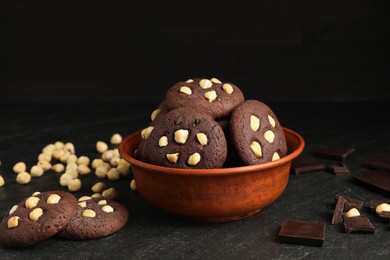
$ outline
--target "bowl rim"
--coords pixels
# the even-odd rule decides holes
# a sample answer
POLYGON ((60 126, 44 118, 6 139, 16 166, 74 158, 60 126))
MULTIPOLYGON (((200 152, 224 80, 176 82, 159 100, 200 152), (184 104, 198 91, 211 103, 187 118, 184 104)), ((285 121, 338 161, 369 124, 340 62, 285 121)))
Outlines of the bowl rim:
POLYGON ((123 139, 119 146, 119 152, 122 158, 129 162, 130 164, 141 168, 145 168, 151 171, 155 172, 159 172, 160 174, 177 175, 205 176, 212 175, 228 175, 262 171, 282 165, 290 162, 298 156, 303 151, 305 144, 304 140, 301 135, 294 131, 288 128, 282 127, 283 131, 296 139, 299 145, 296 149, 287 155, 275 161, 267 162, 255 165, 242 166, 221 168, 203 169, 174 168, 150 164, 142 161, 138 160, 132 156, 126 153, 124 148, 130 140, 135 138, 139 138, 141 130, 139 130, 129 135, 123 139))

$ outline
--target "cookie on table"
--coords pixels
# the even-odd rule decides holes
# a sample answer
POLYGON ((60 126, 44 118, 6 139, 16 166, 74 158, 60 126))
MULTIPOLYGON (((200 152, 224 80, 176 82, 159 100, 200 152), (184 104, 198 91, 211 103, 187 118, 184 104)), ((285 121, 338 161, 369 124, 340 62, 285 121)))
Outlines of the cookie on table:
POLYGON ((227 142, 223 131, 221 127, 208 113, 190 108, 178 108, 167 113, 154 127, 152 131, 148 136, 150 144, 149 157, 152 164, 163 166, 179 168, 218 168, 222 167, 227 155, 227 142))
POLYGON ((242 91, 235 85, 231 83, 223 83, 217 79, 214 78, 210 79, 195 78, 197 79, 190 79, 186 81, 176 83, 167 91, 165 100, 168 107, 171 110, 181 107, 189 107, 198 110, 202 110, 211 114, 214 119, 227 118, 236 106, 244 101, 244 97, 242 91))
POLYGON ((275 160, 281 158, 287 154, 287 149, 286 140, 281 126, 277 118, 271 109, 265 104, 256 100, 248 100, 236 107, 232 114, 230 122, 230 139, 235 151, 237 155, 245 165, 252 165, 275 160))
POLYGON ((85 200, 79 201, 76 214, 70 223, 62 230, 57 234, 61 237, 69 239, 80 240, 99 238, 114 234, 122 228, 126 223, 128 219, 128 211, 126 207, 120 203, 116 201, 108 199, 93 198, 85 200))
POLYGON ((72 194, 61 191, 47 191, 49 192, 35 193, 12 207, 7 217, 4 217, 0 224, 0 243, 6 246, 13 247, 22 247, 35 244, 56 234, 68 224, 76 214, 77 204, 77 200, 72 194))

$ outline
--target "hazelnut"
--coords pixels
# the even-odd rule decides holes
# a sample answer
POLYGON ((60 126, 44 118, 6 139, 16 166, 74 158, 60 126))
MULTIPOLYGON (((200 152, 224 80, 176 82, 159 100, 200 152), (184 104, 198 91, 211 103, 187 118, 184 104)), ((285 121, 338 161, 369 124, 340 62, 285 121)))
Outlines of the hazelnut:
POLYGON ((197 133, 196 136, 198 140, 201 145, 206 145, 208 143, 208 139, 206 134, 202 133, 197 133))
POLYGON ((94 211, 90 209, 87 209, 83 211, 82 216, 85 218, 94 218, 96 215, 95 211, 94 211))
POLYGON ((190 95, 192 94, 192 90, 188 87, 186 86, 182 86, 179 91, 180 92, 185 94, 190 95))
POLYGON ((108 150, 108 146, 105 142, 101 141, 98 141, 96 144, 96 150, 100 153, 102 153, 108 150))
POLYGON ((104 190, 106 189, 107 185, 103 182, 98 182, 94 184, 91 189, 94 193, 100 193, 104 190))
POLYGON ((181 144, 185 144, 187 140, 189 135, 189 131, 184 129, 179 129, 174 132, 174 138, 177 143, 181 144))
POLYGON ((233 93, 233 89, 232 85, 228 84, 224 84, 222 88, 223 88, 223 89, 227 94, 231 94, 233 93))
POLYGON ((255 156, 258 158, 262 157, 262 149, 259 143, 255 141, 254 140, 250 146, 251 149, 255 156))
POLYGON ((257 117, 253 115, 251 115, 250 118, 250 127, 253 131, 257 132, 260 127, 260 119, 257 117))
POLYGON ((274 161, 280 159, 280 155, 276 152, 275 152, 272 157, 272 161, 274 161))
POLYGON ((105 213, 110 213, 114 211, 114 210, 111 206, 107 205, 106 205, 102 207, 102 211, 107 212, 105 213))
POLYGON ((388 212, 390 212, 390 205, 387 203, 383 203, 379 205, 378 205, 375 210, 377 214, 381 214, 383 211, 388 212))
POLYGON ((20 217, 18 216, 14 216, 10 218, 9 218, 7 222, 7 228, 13 228, 18 226, 20 217))
POLYGON ((210 81, 213 83, 222 83, 219 79, 215 78, 211 78, 210 81))
POLYGON ((132 179, 130 182, 130 189, 134 191, 136 191, 137 190, 136 183, 135 179, 132 179))
POLYGON ((203 80, 200 80, 199 84, 203 89, 207 89, 212 87, 213 84, 210 80, 206 79, 201 79, 203 80))
POLYGON ((122 141, 122 136, 120 134, 116 133, 114 134, 113 134, 110 140, 110 143, 116 145, 120 144, 122 141))
POLYGON ((345 217, 343 218, 348 218, 353 217, 360 216, 360 211, 359 213, 358 209, 354 208, 351 208, 349 211, 345 212, 343 216, 345 217))
POLYGON ((269 115, 268 116, 268 120, 272 127, 275 127, 276 125, 276 123, 273 117, 269 115))
POLYGON ((267 130, 264 134, 264 138, 270 143, 273 143, 274 141, 275 135, 271 130, 267 130))
POLYGON ((18 173, 25 172, 27 168, 25 163, 23 162, 20 162, 16 163, 13 167, 13 171, 18 174, 18 173))
POLYGON ((61 198, 58 194, 51 194, 47 199, 47 203, 50 204, 55 204, 59 203, 59 202, 61 198))
POLYGON ((212 102, 216 100, 217 96, 216 91, 212 90, 213 91, 209 91, 205 93, 204 92, 204 97, 210 102, 212 102))
POLYGON ((29 215, 29 219, 33 221, 37 221, 43 214, 43 209, 41 208, 35 208, 35 209, 31 211, 29 215))
POLYGON ((17 174, 16 178, 16 182, 19 184, 28 184, 31 180, 31 175, 29 173, 25 172, 21 172, 17 174))
POLYGON ((32 196, 28 198, 27 198, 25 202, 25 207, 28 209, 36 207, 38 203, 41 200, 38 197, 32 196))
POLYGON ((166 154, 166 158, 171 162, 176 163, 179 157, 179 153, 174 153, 172 154, 166 154))
POLYGON ((193 154, 189 157, 187 162, 188 164, 189 165, 194 166, 198 164, 200 162, 201 158, 200 154, 199 153, 195 153, 193 154))

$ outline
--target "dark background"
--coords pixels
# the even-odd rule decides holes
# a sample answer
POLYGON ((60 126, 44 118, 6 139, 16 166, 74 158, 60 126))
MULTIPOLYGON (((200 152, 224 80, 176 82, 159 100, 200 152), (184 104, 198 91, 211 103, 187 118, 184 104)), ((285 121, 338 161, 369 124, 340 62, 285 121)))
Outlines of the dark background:
POLYGON ((389 9, 385 5, 385 1, 355 0, 273 1, 161 1, 155 0, 119 1, 25 1, 2 0, 0 4, 0 103, 157 103, 163 99, 165 91, 175 82, 194 77, 214 77, 237 84, 247 97, 269 102, 290 101, 333 101, 390 100, 386 86, 389 73, 388 36, 389 9))

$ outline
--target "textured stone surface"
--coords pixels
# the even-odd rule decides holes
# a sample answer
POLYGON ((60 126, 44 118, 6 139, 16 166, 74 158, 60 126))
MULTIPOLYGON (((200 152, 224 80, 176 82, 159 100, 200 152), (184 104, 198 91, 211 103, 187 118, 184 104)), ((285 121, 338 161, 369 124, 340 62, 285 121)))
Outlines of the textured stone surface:
MULTIPOLYGON (((195 223, 177 218, 157 209, 143 200, 138 193, 132 192, 129 187, 129 179, 111 183, 119 189, 119 199, 129 210, 129 219, 127 225, 119 232, 106 238, 89 241, 71 241, 55 238, 44 241, 35 246, 22 250, 11 250, 0 246, 0 256, 1 260, 22 258, 37 259, 48 259, 59 258, 80 259, 109 257, 113 259, 238 259, 352 259, 385 259, 390 257, 390 245, 388 223, 380 221, 370 210, 368 206, 371 200, 389 200, 385 196, 362 186, 352 181, 352 174, 367 170, 360 166, 365 158, 378 154, 390 154, 390 122, 383 119, 383 111, 387 111, 388 103, 335 103, 305 104, 295 103, 293 104, 271 104, 282 125, 300 133, 306 141, 306 147, 303 154, 309 155, 324 144, 352 145, 356 150, 345 162, 351 171, 351 176, 337 176, 325 171, 320 171, 297 176, 292 174, 285 191, 274 203, 248 219, 225 223, 195 223), (330 225, 337 194, 364 201, 365 206, 361 212, 369 218, 375 228, 375 234, 344 234, 343 225, 330 225), (294 219, 327 223, 325 240, 323 248, 279 243, 277 237, 284 219, 294 219), (363 123, 367 119, 374 124, 363 123)), ((1 171, 6 181, 6 185, 0 188, 0 215, 5 216, 13 204, 37 190, 48 190, 57 187, 59 175, 55 173, 46 173, 40 178, 36 178, 28 185, 17 185, 14 180, 15 176, 11 169, 14 163, 21 160, 30 165, 36 162, 36 157, 43 146, 58 139, 74 142, 78 154, 98 156, 94 146, 97 140, 109 140, 110 136, 116 132, 126 135, 142 128, 150 122, 150 114, 157 104, 142 105, 105 106, 0 106, 0 149, 1 171)), ((90 188, 96 181, 96 177, 91 174, 83 177, 83 188, 75 194, 79 196, 91 193, 90 188)))

